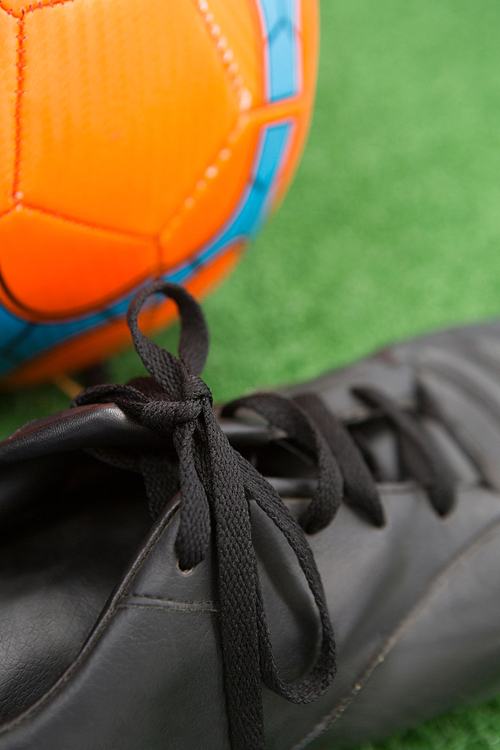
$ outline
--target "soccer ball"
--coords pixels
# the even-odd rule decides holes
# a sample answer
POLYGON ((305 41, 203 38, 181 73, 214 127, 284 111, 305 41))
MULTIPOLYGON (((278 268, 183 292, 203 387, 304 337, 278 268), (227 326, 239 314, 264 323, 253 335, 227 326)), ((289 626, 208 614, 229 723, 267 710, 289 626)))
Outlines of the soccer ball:
MULTIPOLYGON (((313 101, 317 52, 317 0, 149 0, 146 5, 136 0, 39 0, 29 5, 22 0, 0 0, 0 378, 3 386, 39 381, 94 364, 129 341, 124 316, 128 302, 140 286, 158 277, 181 283, 199 296, 227 272, 287 188, 305 140, 313 101)), ((145 331, 159 327, 174 314, 168 301, 145 312, 142 322, 145 331)))

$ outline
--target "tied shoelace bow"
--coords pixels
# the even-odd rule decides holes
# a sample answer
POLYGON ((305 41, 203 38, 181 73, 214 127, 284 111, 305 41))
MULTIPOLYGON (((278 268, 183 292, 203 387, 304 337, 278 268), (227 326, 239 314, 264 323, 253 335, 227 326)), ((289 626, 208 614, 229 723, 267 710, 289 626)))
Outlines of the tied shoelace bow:
MULTIPOLYGON (((128 415, 161 434, 171 436, 178 458, 180 493, 180 523, 175 545, 179 566, 183 571, 195 567, 207 554, 212 534, 215 540, 216 574, 220 629, 230 742, 233 750, 265 750, 261 682, 279 695, 295 703, 308 703, 322 695, 332 682, 335 671, 335 643, 322 585, 312 552, 300 527, 278 494, 256 469, 232 448, 213 414, 210 390, 199 377, 208 354, 208 332, 202 311, 198 304, 182 287, 166 282, 158 282, 139 292, 130 303, 127 318, 136 349, 153 380, 147 388, 138 379, 137 386, 95 386, 81 393, 73 402, 74 406, 114 402, 128 415), (292 683, 283 682, 277 672, 259 583, 256 558, 252 542, 250 508, 251 499, 263 510, 287 539, 304 574, 318 610, 321 627, 321 639, 315 663, 304 677, 292 683), (139 312, 148 298, 159 293, 174 299, 182 321, 178 359, 145 337, 138 327, 139 312)), ((316 495, 309 506, 306 521, 311 530, 322 528, 333 516, 342 496, 342 476, 323 435, 298 407, 290 404, 290 420, 306 431, 321 468, 316 495)), ((140 461, 139 468, 143 473, 148 494, 165 488, 151 463, 140 461)), ((129 468, 138 468, 112 455, 107 457, 101 453, 99 457, 129 468)))
MULTIPOLYGON (((185 289, 169 282, 158 282, 139 292, 130 303, 127 318, 136 349, 152 378, 137 378, 127 385, 105 385, 88 388, 73 401, 73 406, 113 402, 142 425, 172 438, 178 461, 178 480, 170 457, 142 456, 138 458, 108 450, 92 451, 96 457, 117 466, 142 472, 152 509, 158 513, 168 499, 180 488, 180 522, 175 544, 180 570, 191 570, 205 558, 214 535, 219 618, 230 743, 233 750, 265 750, 261 682, 279 695, 295 703, 309 703, 324 694, 335 675, 335 643, 320 576, 304 533, 316 533, 331 522, 342 501, 377 527, 384 525, 384 514, 375 482, 361 451, 347 428, 332 414, 316 394, 303 394, 290 400, 275 394, 256 394, 233 401, 223 409, 222 416, 233 416, 241 407, 253 410, 286 433, 287 439, 313 458, 317 466, 317 485, 309 504, 298 524, 280 497, 262 475, 230 445, 213 413, 211 392, 200 377, 208 352, 208 332, 201 308, 185 289), (306 676, 292 683, 284 683, 277 673, 260 587, 251 534, 250 503, 252 499, 268 515, 292 547, 317 605, 321 627, 321 640, 316 660, 306 676), (139 312, 148 298, 160 293, 176 301, 182 323, 178 359, 142 335, 138 325, 139 312)), ((431 504, 441 516, 449 512, 453 506, 455 478, 423 427, 413 415, 400 411, 386 395, 371 387, 352 388, 354 395, 385 418, 397 435, 403 471, 427 489, 431 504)))

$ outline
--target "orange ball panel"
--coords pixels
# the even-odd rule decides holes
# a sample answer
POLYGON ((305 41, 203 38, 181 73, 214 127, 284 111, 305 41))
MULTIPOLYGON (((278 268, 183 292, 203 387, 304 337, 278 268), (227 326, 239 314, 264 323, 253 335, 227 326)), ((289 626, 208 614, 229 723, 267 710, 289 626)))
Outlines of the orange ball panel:
POLYGON ((17 70, 16 66, 17 54, 17 31, 18 21, 5 13, 0 12, 0 121, 1 125, 0 130, 0 214, 9 209, 12 205, 11 197, 13 181, 16 145, 15 138, 15 114, 17 79, 17 70))
POLYGON ((184 202, 177 216, 169 222, 160 236, 160 244, 163 250, 163 263, 165 268, 193 252, 209 239, 223 224, 237 203, 246 185, 254 157, 259 135, 259 126, 252 123, 249 114, 240 117, 240 126, 238 130, 233 131, 232 138, 226 142, 218 157, 213 164, 215 175, 211 177, 206 177, 197 185, 184 202))
POLYGON ((0 218, 1 275, 0 298, 7 308, 33 319, 62 317, 97 308, 148 276, 158 268, 158 250, 154 239, 122 235, 83 225, 28 209, 14 210, 0 218), (23 253, 23 247, 30 249, 28 259, 23 253))
MULTIPOLYGON (((124 319, 111 323, 102 328, 95 329, 37 358, 36 362, 28 362, 18 370, 14 376, 4 378, 1 382, 1 387, 8 389, 57 378, 72 370, 77 371, 92 362, 100 361, 130 344, 130 332, 124 319)), ((239 244, 221 256, 211 265, 205 268, 190 282, 185 287, 198 298, 203 296, 229 272, 239 259, 243 245, 239 244)), ((176 309, 171 301, 157 307, 143 312, 140 319, 141 330, 145 333, 152 333, 174 319, 176 315, 176 309)))
POLYGON ((88 0, 40 8, 26 14, 24 25, 25 46, 24 93, 21 106, 22 148, 20 159, 19 189, 26 204, 82 219, 88 223, 129 231, 158 234, 167 217, 175 213, 198 178, 204 174, 237 121, 239 104, 236 87, 226 68, 205 21, 193 0, 149 0, 146 8, 135 0, 121 0, 111 8, 107 0, 88 0))
POLYGON ((317 2, 315 1, 307 1, 302 3, 302 38, 303 56, 302 60, 303 70, 303 90, 312 104, 315 96, 317 75, 319 44, 319 8, 317 2))

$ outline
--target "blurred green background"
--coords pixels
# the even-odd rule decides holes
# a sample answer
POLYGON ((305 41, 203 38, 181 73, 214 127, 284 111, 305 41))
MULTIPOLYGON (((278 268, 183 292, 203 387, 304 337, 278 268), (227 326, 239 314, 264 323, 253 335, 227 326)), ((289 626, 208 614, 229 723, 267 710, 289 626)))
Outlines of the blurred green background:
MULTIPOLYGON (((383 0, 324 0, 321 4, 322 40, 316 111, 308 144, 292 188, 275 218, 269 223, 232 277, 204 304, 212 334, 211 356, 204 374, 217 400, 224 400, 260 386, 303 380, 357 358, 386 343, 449 324, 500 314, 500 5, 497 0, 383 0)), ((500 700, 471 709, 461 709, 421 728, 372 747, 387 750, 472 750, 500 746, 500 700)), ((53 386, 0 396, 1 437, 23 422, 67 406, 68 400, 53 386)), ((113 359, 112 377, 121 382, 142 371, 135 354, 128 352, 113 359)), ((176 332, 171 330, 156 339, 175 349, 176 332)))

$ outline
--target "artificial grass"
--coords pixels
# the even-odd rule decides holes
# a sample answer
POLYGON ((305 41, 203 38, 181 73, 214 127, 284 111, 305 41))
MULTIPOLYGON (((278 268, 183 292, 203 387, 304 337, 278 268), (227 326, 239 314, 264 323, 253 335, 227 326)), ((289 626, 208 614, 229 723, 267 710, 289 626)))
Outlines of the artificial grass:
MULTIPOLYGON (((227 399, 259 386, 303 380, 364 355, 385 343, 456 322, 500 315, 500 47, 498 40, 500 9, 496 0, 419 0, 418 4, 397 0, 325 0, 322 4, 322 45, 316 110, 309 142, 293 186, 276 217, 269 223, 234 274, 204 305, 212 332, 211 354, 204 375, 218 401, 227 399)), ((500 700, 495 700, 475 708, 461 709, 401 736, 372 746, 380 750, 477 750, 500 745, 500 700)), ((0 396, 0 433, 3 437, 24 421, 67 406, 67 399, 52 386, 0 396)), ((135 355, 128 351, 112 361, 112 375, 120 382, 142 371, 135 355)), ((157 337, 167 347, 175 349, 175 329, 157 337)))

